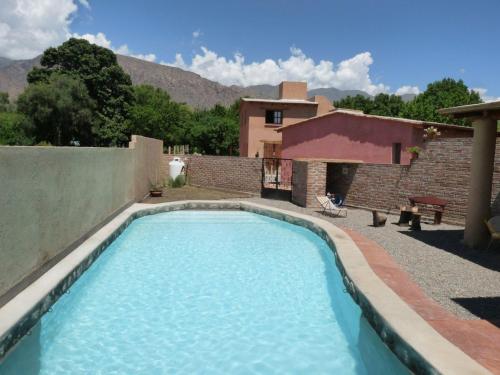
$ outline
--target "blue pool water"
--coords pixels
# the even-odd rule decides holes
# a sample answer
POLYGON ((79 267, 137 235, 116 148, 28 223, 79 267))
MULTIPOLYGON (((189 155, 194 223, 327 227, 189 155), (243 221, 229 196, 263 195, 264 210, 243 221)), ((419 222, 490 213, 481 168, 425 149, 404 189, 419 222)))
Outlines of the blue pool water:
POLYGON ((179 211, 152 215, 135 220, 110 246, 41 320, 33 330, 0 365, 0 374, 283 374, 402 374, 408 372, 381 341, 361 315, 359 308, 345 291, 331 251, 322 239, 307 229, 253 213, 238 211, 179 211))

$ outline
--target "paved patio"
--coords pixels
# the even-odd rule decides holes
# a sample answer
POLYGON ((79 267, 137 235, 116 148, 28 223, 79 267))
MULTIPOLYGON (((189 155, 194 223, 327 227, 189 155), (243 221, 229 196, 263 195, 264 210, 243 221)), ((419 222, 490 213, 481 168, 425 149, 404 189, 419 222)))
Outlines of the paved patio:
POLYGON ((418 232, 395 225, 399 218, 389 214, 386 226, 377 228, 372 226, 372 214, 368 211, 350 208, 347 218, 334 218, 322 215, 318 209, 305 209, 289 202, 259 198, 247 198, 255 202, 321 217, 343 228, 354 230, 383 247, 423 290, 425 294, 433 299, 450 312, 463 319, 486 319, 500 327, 500 246, 487 252, 466 249, 462 242, 463 227, 445 224, 437 226, 422 222, 422 231, 418 232))

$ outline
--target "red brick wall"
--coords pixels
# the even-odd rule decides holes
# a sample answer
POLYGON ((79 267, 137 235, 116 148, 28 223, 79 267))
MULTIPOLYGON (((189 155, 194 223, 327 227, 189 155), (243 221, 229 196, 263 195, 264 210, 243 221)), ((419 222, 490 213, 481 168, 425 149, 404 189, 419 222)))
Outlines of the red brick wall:
POLYGON ((307 200, 307 181, 308 163, 305 161, 300 161, 294 160, 293 163, 292 188, 292 202, 298 205, 305 207, 307 200))
MULTIPOLYGON (((346 195, 347 199, 346 204, 384 210, 396 209, 399 205, 409 204, 408 197, 414 195, 433 195, 447 200, 448 204, 445 211, 444 218, 452 221, 463 222, 465 218, 469 185, 472 143, 472 138, 454 138, 428 141, 418 159, 409 166, 373 164, 348 165, 336 164, 328 164, 327 190, 346 195), (348 167, 348 175, 342 175, 342 167, 348 167)), ((492 211, 496 213, 500 212, 500 143, 497 143, 496 165, 493 178, 492 205, 492 211)))
MULTIPOLYGON (((206 187, 210 187, 260 194, 261 190, 262 164, 262 159, 256 158, 235 157, 223 156, 211 156, 182 155, 178 156, 187 164, 187 178, 190 185, 206 187)), ((161 165, 167 179, 169 169, 168 162, 173 159, 174 155, 165 155, 161 165)))
POLYGON ((319 204, 316 199, 316 195, 325 195, 326 190, 326 173, 327 165, 325 162, 313 161, 300 161, 294 160, 293 165, 293 177, 292 200, 295 204, 306 207, 315 207, 319 204))

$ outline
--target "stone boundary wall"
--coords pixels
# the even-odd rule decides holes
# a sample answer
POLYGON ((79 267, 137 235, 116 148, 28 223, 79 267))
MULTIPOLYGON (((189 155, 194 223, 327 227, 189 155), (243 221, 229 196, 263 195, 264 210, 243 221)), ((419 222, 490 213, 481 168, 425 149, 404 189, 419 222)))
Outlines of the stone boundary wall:
MULTIPOLYGON (((445 221, 464 224, 467 207, 472 151, 472 138, 443 138, 426 142, 420 156, 409 165, 330 163, 312 160, 294 161, 294 181, 292 201, 299 205, 309 207, 319 207, 313 195, 329 192, 341 194, 346 197, 346 205, 397 212, 400 205, 409 205, 409 196, 424 195, 432 195, 449 201, 442 219, 445 221), (326 167, 321 169, 320 164, 326 167)), ((491 202, 492 206, 492 214, 500 214, 500 141, 497 140, 496 162, 494 171, 491 202)))
MULTIPOLYGON (((443 219, 449 221, 463 223, 465 219, 469 187, 472 147, 472 138, 452 138, 428 141, 420 156, 409 166, 374 164, 328 164, 328 174, 327 189, 337 188, 337 192, 345 195, 347 199, 346 203, 350 205, 387 210, 394 210, 400 206, 409 204, 408 197, 418 195, 433 195, 448 201, 443 219), (342 168, 347 168, 347 175, 342 174, 342 168)), ((497 139, 497 148, 491 200, 493 214, 500 212, 500 143, 497 139)))
POLYGON ((163 148, 162 141, 133 135, 129 148, 53 147, 40 147, 4 146, 0 148, 0 305, 25 287, 34 276, 50 267, 52 261, 70 251, 78 241, 114 214, 132 202, 140 200, 147 194, 158 170, 163 148))
POLYGON ((292 202, 300 206, 307 207, 307 189, 308 167, 308 162, 304 161, 293 160, 292 190, 292 202))
MULTIPOLYGON (((186 164, 187 177, 189 185, 223 189, 250 193, 255 194, 260 194, 261 190, 262 170, 262 159, 258 158, 235 157, 227 156, 188 155, 178 155, 186 164)), ((176 155, 164 155, 161 163, 162 175, 164 179, 168 178, 169 168, 168 164, 176 155)))

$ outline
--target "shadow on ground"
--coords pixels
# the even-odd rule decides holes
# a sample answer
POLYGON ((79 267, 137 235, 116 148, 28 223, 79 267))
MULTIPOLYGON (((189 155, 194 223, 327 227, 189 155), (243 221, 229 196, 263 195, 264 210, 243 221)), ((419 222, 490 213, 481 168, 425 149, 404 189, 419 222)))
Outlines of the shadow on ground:
POLYGON ((456 230, 433 230, 411 231, 398 231, 400 233, 413 238, 426 244, 453 254, 483 267, 500 272, 500 246, 493 247, 487 251, 485 250, 467 248, 463 243, 464 232, 462 228, 456 230))
POLYGON ((500 328, 500 296, 498 297, 485 297, 463 298, 452 298, 452 300, 475 315, 482 319, 486 320, 500 328))

